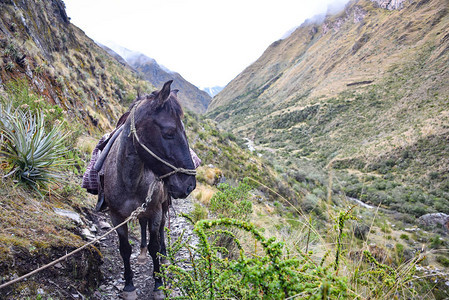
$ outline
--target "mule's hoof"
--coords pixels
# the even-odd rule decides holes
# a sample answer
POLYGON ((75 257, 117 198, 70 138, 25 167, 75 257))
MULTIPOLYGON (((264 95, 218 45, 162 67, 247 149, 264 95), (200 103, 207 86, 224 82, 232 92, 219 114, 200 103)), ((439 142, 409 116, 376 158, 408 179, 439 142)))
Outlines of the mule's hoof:
POLYGON ((165 295, 164 295, 163 291, 159 290, 155 291, 153 293, 154 300, 160 300, 165 299, 165 295))
POLYGON ((145 255, 139 255, 137 258, 137 263, 140 264, 146 264, 148 261, 148 257, 145 255))
POLYGON ((160 260, 160 264, 165 265, 169 265, 170 263, 170 261, 164 257, 161 257, 160 260))
POLYGON ((135 289, 134 291, 126 292, 128 291, 123 291, 122 294, 122 298, 125 300, 136 300, 137 298, 137 293, 135 289))

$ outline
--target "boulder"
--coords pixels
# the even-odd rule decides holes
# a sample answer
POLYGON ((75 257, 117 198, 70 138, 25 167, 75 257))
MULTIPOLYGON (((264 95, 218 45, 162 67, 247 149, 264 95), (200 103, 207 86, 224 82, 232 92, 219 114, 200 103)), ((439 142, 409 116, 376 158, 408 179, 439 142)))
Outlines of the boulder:
POLYGON ((431 214, 426 214, 418 218, 418 222, 422 225, 428 227, 435 227, 436 225, 440 225, 444 227, 448 232, 449 230, 449 215, 448 215, 444 213, 429 213, 431 214))

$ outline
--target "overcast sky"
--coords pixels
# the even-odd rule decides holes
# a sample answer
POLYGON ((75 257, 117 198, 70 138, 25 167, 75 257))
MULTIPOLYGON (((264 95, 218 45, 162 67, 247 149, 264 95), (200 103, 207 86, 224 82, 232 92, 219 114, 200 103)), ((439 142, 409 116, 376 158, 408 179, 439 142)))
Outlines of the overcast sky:
POLYGON ((348 0, 224 0, 159 0, 64 0, 71 22, 81 28, 91 38, 106 45, 112 42, 132 50, 140 52, 154 59, 160 64, 179 73, 187 80, 199 87, 224 86, 259 57, 271 43, 281 38, 292 29, 300 25, 306 19, 327 11, 329 5, 335 9, 342 8, 348 0))

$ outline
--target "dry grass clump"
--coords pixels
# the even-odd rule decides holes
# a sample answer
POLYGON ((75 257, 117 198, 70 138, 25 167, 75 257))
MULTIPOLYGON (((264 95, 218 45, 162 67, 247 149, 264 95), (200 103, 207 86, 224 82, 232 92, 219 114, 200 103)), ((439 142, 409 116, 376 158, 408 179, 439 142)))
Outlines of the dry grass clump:
POLYGON ((197 170, 198 175, 197 176, 198 181, 203 182, 207 184, 212 186, 216 185, 219 181, 219 179, 223 176, 223 172, 218 168, 216 167, 200 166, 197 170))
POLYGON ((198 182, 196 188, 192 193, 195 199, 196 199, 203 205, 209 205, 211 199, 217 190, 215 187, 198 182))
POLYGON ((92 136, 83 135, 79 137, 77 144, 77 148, 83 153, 90 156, 92 152, 97 144, 99 140, 99 138, 97 139, 90 137, 92 136))

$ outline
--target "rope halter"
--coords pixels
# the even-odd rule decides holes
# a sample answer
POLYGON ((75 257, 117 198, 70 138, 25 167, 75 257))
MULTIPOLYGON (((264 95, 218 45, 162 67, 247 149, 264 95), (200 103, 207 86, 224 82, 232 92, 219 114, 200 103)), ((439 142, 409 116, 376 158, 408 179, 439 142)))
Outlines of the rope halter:
POLYGON ((196 170, 192 169, 178 168, 168 162, 157 155, 142 143, 138 137, 135 125, 135 113, 136 107, 139 105, 135 105, 132 109, 130 113, 131 121, 130 128, 130 132, 129 137, 132 133, 134 139, 135 139, 142 148, 152 156, 159 161, 174 170, 172 171, 159 177, 160 180, 170 176, 177 173, 183 173, 183 174, 195 176, 196 174, 196 170))

